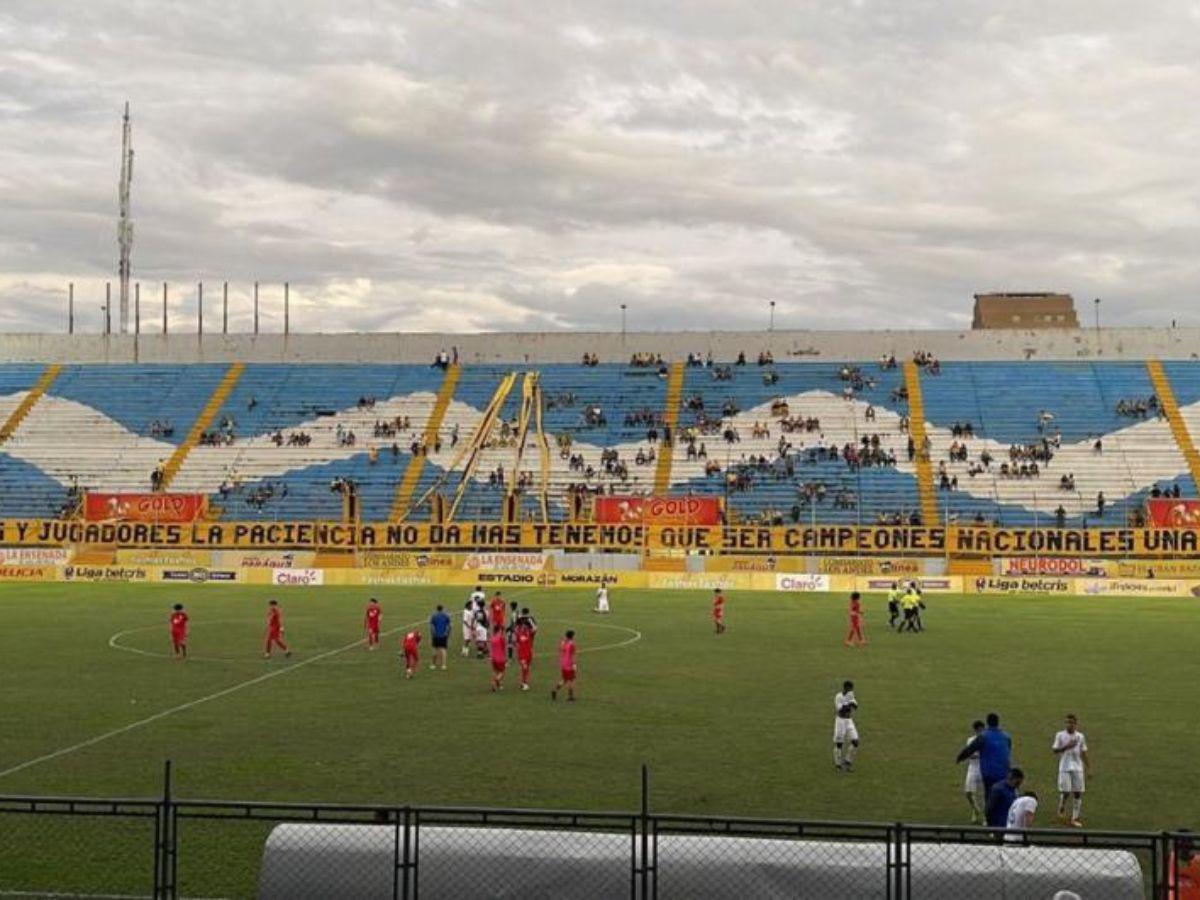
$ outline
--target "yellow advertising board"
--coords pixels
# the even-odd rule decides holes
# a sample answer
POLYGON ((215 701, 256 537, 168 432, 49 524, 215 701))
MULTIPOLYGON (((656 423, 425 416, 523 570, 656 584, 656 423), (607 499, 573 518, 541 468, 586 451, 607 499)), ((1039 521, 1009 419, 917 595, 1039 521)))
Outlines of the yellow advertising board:
POLYGON ((924 560, 917 558, 886 558, 865 556, 861 557, 829 557, 823 556, 817 558, 817 569, 819 573, 837 575, 887 576, 904 579, 919 575, 924 569, 924 560))
POLYGON ((498 551, 530 552, 556 548, 624 551, 695 550, 724 554, 867 555, 889 558, 959 556, 1166 557, 1200 560, 1200 529, 1043 529, 967 527, 742 526, 712 527, 579 524, 570 523, 530 524, 459 523, 448 525, 417 523, 352 524, 329 522, 207 522, 180 524, 38 520, 6 520, 0 523, 0 545, 33 547, 83 544, 119 548, 157 548, 400 551, 498 551))
POLYGON ((1158 597, 1200 597, 1200 582, 1193 581, 1158 579, 1077 579, 1074 583, 1075 593, 1081 596, 1158 597))

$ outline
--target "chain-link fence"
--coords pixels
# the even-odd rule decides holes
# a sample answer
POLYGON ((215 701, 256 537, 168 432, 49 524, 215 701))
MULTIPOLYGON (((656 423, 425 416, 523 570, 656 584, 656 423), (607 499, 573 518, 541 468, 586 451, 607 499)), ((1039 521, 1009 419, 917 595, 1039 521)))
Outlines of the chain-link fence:
POLYGON ((153 897, 158 888, 164 808, 161 802, 12 797, 0 799, 0 895, 36 897, 55 895, 78 896, 153 897))
POLYGON ((661 815, 648 812, 599 813, 485 809, 177 801, 166 794, 160 801, 0 797, 0 897, 243 898, 301 900, 512 897, 564 900, 623 897, 701 900, 709 898, 798 897, 897 900, 1076 896, 1093 900, 1173 900, 1200 895, 1200 846, 1192 834, 1103 832, 1074 829, 1003 832, 979 828, 790 821, 661 815))

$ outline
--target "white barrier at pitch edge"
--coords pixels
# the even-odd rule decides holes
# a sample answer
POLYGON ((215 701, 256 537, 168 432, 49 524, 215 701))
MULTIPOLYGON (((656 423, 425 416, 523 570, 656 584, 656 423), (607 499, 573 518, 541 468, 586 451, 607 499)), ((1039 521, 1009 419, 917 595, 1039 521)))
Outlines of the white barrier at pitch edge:
MULTIPOLYGON (((629 896, 632 875, 630 834, 565 831, 421 826, 419 833, 419 895, 425 900, 468 900, 473 897, 580 898, 629 896)), ((657 895, 668 900, 716 900, 733 896, 763 898, 817 896, 830 900, 885 900, 888 890, 887 846, 881 843, 660 835, 657 839, 657 895)), ((1003 900, 1016 897, 1050 897, 1062 889, 1104 900, 1142 900, 1143 876, 1135 856, 1127 851, 985 845, 913 844, 910 853, 912 894, 927 900, 1003 900)), ((393 897, 397 831, 390 825, 283 824, 275 827, 266 841, 259 890, 260 900, 380 900, 393 897)))

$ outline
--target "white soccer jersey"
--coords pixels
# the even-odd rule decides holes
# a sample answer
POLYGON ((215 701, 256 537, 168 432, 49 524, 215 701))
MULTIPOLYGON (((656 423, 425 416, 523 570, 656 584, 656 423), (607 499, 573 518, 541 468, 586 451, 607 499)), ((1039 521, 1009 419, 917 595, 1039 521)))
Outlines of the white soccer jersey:
POLYGON ((1080 772, 1084 770, 1082 755, 1087 749, 1086 739, 1083 733, 1077 730, 1073 735, 1064 729, 1056 733, 1052 747, 1055 751, 1074 744, 1073 748, 1064 750, 1059 755, 1059 773, 1080 772))
MULTIPOLYGON (((968 757, 968 763, 966 779, 968 784, 982 784, 979 756, 979 752, 975 752, 968 757)), ((975 739, 977 735, 973 735, 965 741, 965 745, 970 745, 975 739)))
MULTIPOLYGON (((1022 830, 1028 827, 1025 820, 1035 814, 1038 807, 1036 798, 1029 796, 1023 796, 1016 799, 1010 807, 1008 814, 1006 825, 1008 829, 1022 830)), ((1006 840, 1013 841, 1021 841, 1021 836, 1011 834, 1006 836, 1006 840)))
POLYGON ((602 587, 597 590, 597 608, 601 610, 607 610, 609 605, 607 588, 602 587))
POLYGON ((477 605, 486 601, 486 596, 484 592, 478 590, 471 593, 470 598, 471 602, 477 605))
MULTIPOLYGON (((840 692, 835 695, 835 712, 840 716, 842 709, 848 705, 857 706, 857 702, 853 690, 845 693, 840 692)), ((853 708, 850 713, 851 718, 854 713, 853 708)))

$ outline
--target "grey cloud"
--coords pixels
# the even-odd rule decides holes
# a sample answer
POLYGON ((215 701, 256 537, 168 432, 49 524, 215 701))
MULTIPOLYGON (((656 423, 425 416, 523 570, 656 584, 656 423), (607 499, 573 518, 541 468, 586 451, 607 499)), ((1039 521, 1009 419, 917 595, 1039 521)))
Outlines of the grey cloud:
POLYGON ((1135 325, 1191 316, 1200 208, 1194 165, 1200 85, 1194 38, 1200 15, 1183 4, 984 2, 845 3, 601 2, 355 2, 82 4, 9 0, 0 20, 0 329, 60 328, 65 281, 76 280, 93 296, 115 267, 115 192, 120 104, 130 97, 135 113, 135 274, 148 282, 171 281, 182 322, 196 281, 234 280, 234 327, 247 327, 249 282, 294 284, 294 326, 305 330, 615 328, 625 301, 631 328, 759 328, 774 298, 779 326, 959 327, 975 290, 1052 288, 1104 298, 1107 321, 1135 325))

